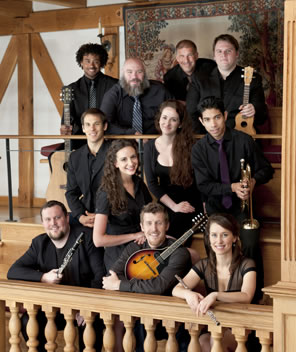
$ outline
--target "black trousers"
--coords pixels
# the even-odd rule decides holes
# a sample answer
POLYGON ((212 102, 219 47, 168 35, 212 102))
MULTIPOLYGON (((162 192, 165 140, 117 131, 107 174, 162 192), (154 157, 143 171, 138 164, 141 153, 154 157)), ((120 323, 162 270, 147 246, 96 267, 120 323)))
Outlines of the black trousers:
MULTIPOLYGON (((39 344, 37 348, 38 352, 46 352, 45 345, 47 341, 44 333, 45 327, 47 323, 47 319, 45 314, 43 311, 39 310, 36 317, 39 325, 39 330, 37 338, 39 342, 39 344)), ((101 352, 103 343, 103 333, 104 325, 102 320, 101 320, 98 315, 95 318, 93 325, 96 335, 96 341, 94 347, 97 352, 101 352)), ((26 330, 29 318, 28 314, 25 312, 21 318, 21 331, 25 341, 28 341, 28 336, 26 330)), ((55 323, 58 331, 63 330, 66 325, 66 321, 61 313, 57 312, 55 319, 55 323)), ((86 326, 78 326, 79 342, 79 351, 82 352, 85 347, 83 340, 83 333, 86 326)))

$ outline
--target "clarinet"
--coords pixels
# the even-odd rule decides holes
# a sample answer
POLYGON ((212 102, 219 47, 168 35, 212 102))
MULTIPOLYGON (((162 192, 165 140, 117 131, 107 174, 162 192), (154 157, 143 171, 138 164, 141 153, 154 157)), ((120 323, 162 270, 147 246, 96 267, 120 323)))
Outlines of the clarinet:
POLYGON ((79 246, 83 241, 82 237, 84 236, 84 232, 81 232, 74 244, 68 251, 66 255, 63 260, 63 262, 59 268, 58 267, 57 276, 59 276, 63 272, 66 267, 70 262, 75 252, 79 246))

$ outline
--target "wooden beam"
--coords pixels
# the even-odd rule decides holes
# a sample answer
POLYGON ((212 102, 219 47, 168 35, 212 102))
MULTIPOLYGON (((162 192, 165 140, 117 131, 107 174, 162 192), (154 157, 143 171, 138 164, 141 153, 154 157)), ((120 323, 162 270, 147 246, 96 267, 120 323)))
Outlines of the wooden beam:
POLYGON ((23 1, 28 1, 32 2, 32 1, 36 2, 40 2, 45 3, 57 5, 74 8, 82 7, 86 7, 87 3, 86 4, 86 0, 25 0, 23 1))
POLYGON ((35 33, 31 35, 32 43, 32 55, 35 62, 40 72, 43 79, 59 113, 61 117, 63 110, 63 105, 59 98, 60 98, 60 94, 63 83, 50 56, 48 51, 39 33, 35 33))
POLYGON ((17 41, 16 37, 12 37, 7 48, 1 63, 0 66, 0 78, 1 76, 0 85, 0 104, 2 100, 7 88, 11 78, 16 66, 17 60, 17 41))
POLYGON ((8 1, 0 0, 0 15, 4 17, 28 17, 32 12, 32 2, 23 1, 17 0, 12 0, 8 1))
POLYGON ((102 6, 80 9, 68 9, 38 12, 32 13, 28 18, 22 19, 16 19, 0 16, 0 36, 5 35, 29 33, 36 33, 80 29, 97 28, 99 19, 101 16, 101 22, 103 27, 116 27, 123 26, 122 6, 118 5, 108 5, 106 6, 102 6))
MULTIPOLYGON (((18 135, 31 135, 34 133, 33 128, 33 65, 31 53, 31 39, 29 34, 17 35, 18 61, 18 135)), ((28 207, 32 207, 33 201, 34 171, 34 159, 33 146, 34 144, 32 140, 19 140, 19 149, 21 154, 19 156, 19 191, 18 189, 19 206, 28 207)))

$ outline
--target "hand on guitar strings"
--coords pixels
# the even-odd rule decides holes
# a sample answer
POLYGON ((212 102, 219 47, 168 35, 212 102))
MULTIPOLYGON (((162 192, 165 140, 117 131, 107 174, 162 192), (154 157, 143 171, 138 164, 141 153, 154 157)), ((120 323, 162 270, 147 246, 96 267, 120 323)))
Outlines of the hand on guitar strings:
POLYGON ((255 114, 255 109, 253 105, 254 104, 248 103, 250 104, 242 105, 240 106, 239 109, 242 115, 248 117, 253 117, 255 114))
POLYGON ((121 282, 118 277, 116 273, 114 271, 110 270, 109 271, 110 275, 108 276, 103 277, 103 289, 110 290, 119 290, 120 282, 121 282))
POLYGON ((60 130, 60 134, 63 135, 71 135, 72 133, 72 128, 73 128, 70 124, 69 126, 65 125, 61 125, 60 130))

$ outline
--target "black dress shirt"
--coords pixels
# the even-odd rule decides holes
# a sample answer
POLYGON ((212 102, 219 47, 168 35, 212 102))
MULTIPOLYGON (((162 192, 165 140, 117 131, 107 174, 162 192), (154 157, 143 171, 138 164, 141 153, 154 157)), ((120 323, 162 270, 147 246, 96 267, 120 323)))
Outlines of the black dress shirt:
MULTIPOLYGON (((80 121, 82 113, 89 109, 89 91, 91 83, 91 80, 84 75, 79 79, 75 82, 71 83, 69 86, 73 91, 73 99, 70 104, 70 123, 73 127, 72 132, 73 135, 83 135, 82 126, 80 121)), ((112 77, 105 75, 100 71, 94 80, 96 88, 96 107, 99 108, 101 104, 104 95, 118 80, 112 77)), ((78 149, 82 145, 86 143, 86 140, 72 140, 71 145, 72 149, 78 149)), ((64 124, 64 115, 61 123, 64 124)))
MULTIPOLYGON (((202 194, 206 203, 206 208, 209 215, 215 212, 228 212, 237 215, 240 211, 240 200, 231 189, 231 184, 222 184, 220 174, 219 154, 218 149, 219 147, 214 138, 208 134, 196 142, 192 150, 192 162, 195 174, 197 187, 202 194), (227 195, 232 196, 232 207, 227 210, 222 204, 222 196, 227 195)), ((246 164, 250 164, 252 177, 256 180, 256 185, 267 183, 272 177, 274 171, 269 162, 264 157, 262 152, 252 138, 248 135, 242 132, 232 129, 226 128, 223 145, 227 157, 230 177, 230 183, 240 182, 241 178, 241 165, 240 160, 244 159, 246 164)))
MULTIPOLYGON (((184 247, 177 248, 168 258, 165 265, 158 276, 156 278, 145 280, 137 279, 127 280, 125 276, 125 267, 127 262, 131 255, 142 249, 151 249, 147 241, 142 245, 132 242, 126 247, 116 262, 112 267, 112 269, 118 276, 121 281, 119 289, 120 291, 140 293, 164 295, 171 295, 172 288, 178 283, 175 277, 175 273, 181 277, 184 277, 191 268, 191 259, 188 250, 184 247)), ((174 240, 167 238, 159 250, 161 253, 161 251, 174 243, 174 240)))
POLYGON ((67 186, 66 197, 68 204, 73 216, 79 220, 80 215, 85 215, 86 210, 92 213, 95 211, 96 197, 96 193, 100 185, 106 154, 111 143, 110 141, 104 141, 100 148, 95 156, 91 154, 87 144, 76 150, 71 153, 68 164, 67 177, 67 186))
MULTIPOLYGON (((133 112, 134 98, 128 95, 121 87, 119 83, 117 83, 104 96, 101 106, 101 110, 107 115, 108 121, 108 126, 107 133, 112 134, 135 134, 135 130, 132 126, 133 112)), ((156 114, 161 103, 172 98, 171 94, 166 90, 163 84, 157 81, 150 81, 150 85, 139 98, 142 110, 143 130, 143 134, 156 134, 158 133, 155 127, 154 122, 155 114, 156 114)))
MULTIPOLYGON (((67 276, 71 281, 62 280, 62 284, 67 285, 102 288, 102 278, 105 274, 103 259, 104 248, 96 248, 93 243, 92 236, 92 230, 81 226, 70 227, 70 234, 67 242, 65 245, 66 249, 72 248, 77 238, 82 231, 85 232, 82 243, 80 244, 67 267, 68 274, 67 276)), ((30 247, 23 256, 22 256, 12 265, 7 274, 8 279, 40 282, 42 275, 53 269, 58 269, 58 260, 55 246, 47 234, 45 233, 34 238, 30 247)))
MULTIPOLYGON (((214 96, 223 100, 226 112, 228 112, 226 124, 229 128, 234 128, 235 124, 235 117, 238 112, 239 114, 239 106, 243 104, 244 87, 244 83, 242 67, 237 66, 224 81, 222 77, 217 67, 216 67, 208 74, 204 74, 201 72, 192 76, 192 81, 187 95, 186 106, 188 112, 192 118, 195 132, 200 133, 205 131, 198 119, 197 107, 200 101, 205 98, 210 96, 214 96)), ((267 107, 265 103, 265 98, 263 89, 261 75, 254 73, 250 88, 249 103, 253 104, 255 109, 255 114, 254 125, 260 125, 264 123, 267 118, 267 107)))
MULTIPOLYGON (((164 84, 167 89, 175 98, 179 100, 186 101, 186 98, 189 84, 189 80, 187 75, 180 66, 181 65, 177 64, 167 72, 164 76, 164 84)), ((215 61, 210 59, 202 58, 196 59, 194 73, 203 72, 208 72, 212 70, 216 65, 215 61)))
MULTIPOLYGON (((104 214, 108 216, 108 220, 106 234, 115 235, 134 233, 141 231, 140 224, 140 213, 143 206, 152 200, 151 196, 145 184, 140 177, 134 176, 133 178, 135 190, 135 199, 126 191, 127 201, 127 210, 120 214, 112 214, 109 202, 105 191, 99 190, 97 196, 95 214, 104 214)), ((105 248, 105 257, 104 259, 107 271, 109 270, 119 256, 126 245, 126 244, 105 248)))

